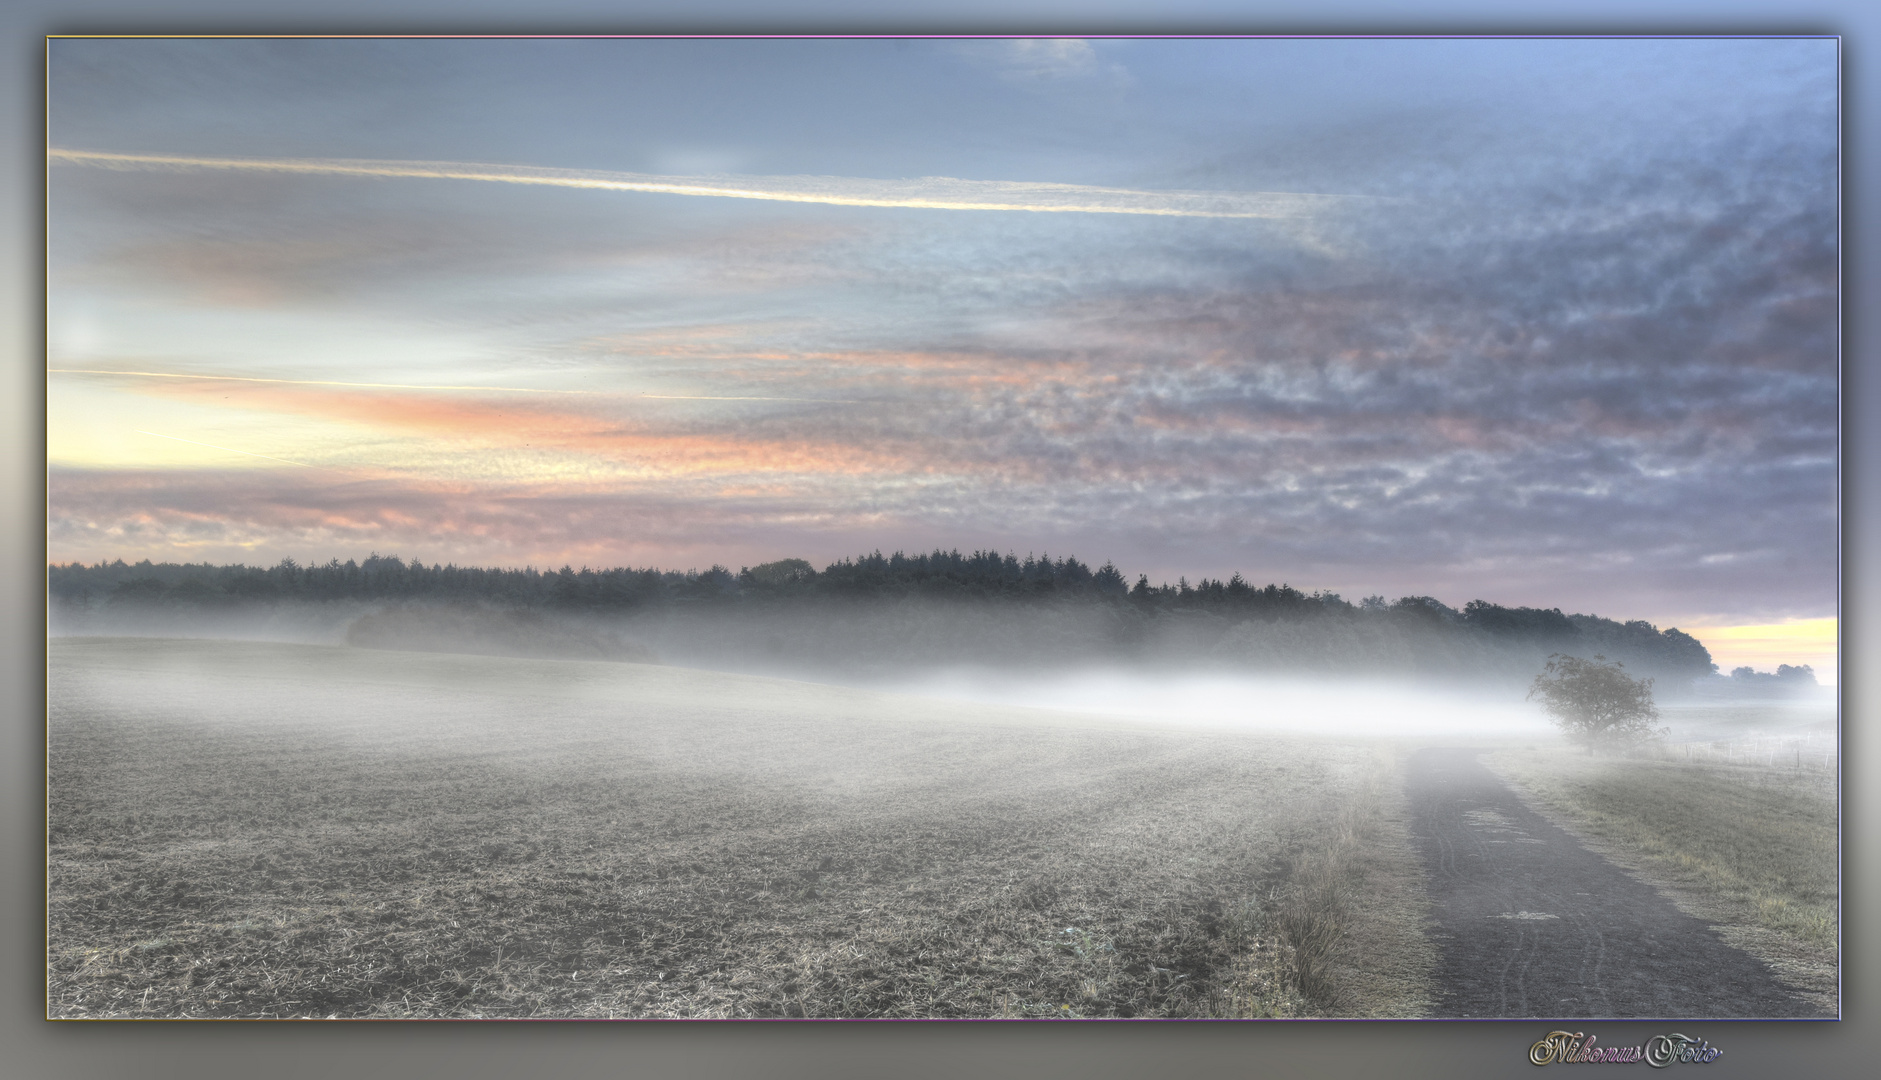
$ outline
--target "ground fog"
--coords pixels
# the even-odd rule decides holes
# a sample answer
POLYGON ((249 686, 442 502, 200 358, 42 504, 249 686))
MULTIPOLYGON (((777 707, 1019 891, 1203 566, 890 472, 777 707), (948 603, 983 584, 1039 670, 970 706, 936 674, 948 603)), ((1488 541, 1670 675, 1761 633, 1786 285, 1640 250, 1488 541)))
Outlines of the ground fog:
POLYGON ((711 1017, 715 1016, 1010 1017, 1418 1015, 1428 1007, 1430 958, 1389 743, 1232 724, 1194 703, 1229 691, 1176 692, 1174 711, 1086 709, 846 687, 648 664, 471 656, 249 641, 59 638, 49 644, 48 1014, 59 1017, 711 1017))

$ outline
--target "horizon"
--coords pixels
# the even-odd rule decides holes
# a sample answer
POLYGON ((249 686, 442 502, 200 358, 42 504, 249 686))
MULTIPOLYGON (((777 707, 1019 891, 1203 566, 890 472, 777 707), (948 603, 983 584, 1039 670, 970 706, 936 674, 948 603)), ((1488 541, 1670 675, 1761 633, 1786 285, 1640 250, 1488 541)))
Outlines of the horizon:
MULTIPOLYGON (((1838 619, 1829 618, 1764 624, 1702 625, 1677 626, 1644 619, 1659 630, 1675 629, 1697 638, 1710 653, 1721 677, 1738 667, 1748 666, 1762 673, 1775 673, 1782 665, 1807 666, 1822 686, 1832 687, 1839 684, 1838 619)), ((395 561, 404 566, 426 566, 425 559, 404 559, 395 552, 383 555, 374 550, 363 559, 296 560, 289 556, 272 564, 226 563, 160 563, 147 558, 132 562, 122 559, 63 563, 49 562, 49 567, 76 566, 90 569, 117 566, 133 569, 142 565, 266 570, 285 561, 301 568, 358 565, 374 560, 395 561)), ((438 561, 430 564, 432 568, 491 570, 508 573, 533 573, 549 577, 568 569, 577 573, 627 571, 695 576, 718 568, 740 576, 755 567, 743 564, 736 569, 718 563, 706 568, 614 567, 565 564, 559 568, 528 565, 484 567, 438 561)), ((1355 603, 1341 594, 1276 581, 1262 585, 1234 570, 1251 588, 1289 587, 1311 596, 1328 595, 1355 603)), ((1514 608, 1478 595, 1456 603, 1425 593, 1413 593, 1389 599, 1391 603, 1414 597, 1427 597, 1458 611, 1474 600, 1514 608)), ((840 562, 875 556, 890 558, 908 557, 901 549, 885 555, 879 549, 826 562, 819 570, 812 562, 812 572, 821 575, 840 562)), ((1102 564, 1062 554, 1055 561, 1076 560, 1092 570, 1107 567, 1117 570, 1128 585, 1135 577, 1107 559, 1102 564)), ((1625 613, 1604 615, 1593 611, 1568 611, 1559 604, 1542 609, 1629 622, 1625 613)), ((1153 583, 1152 588, 1166 590, 1176 587, 1166 580, 1153 583)), ((1194 586, 1225 580, 1198 576, 1194 586)), ((1027 553, 1025 561, 1050 557, 1048 553, 1027 553)), ((794 555, 780 557, 755 566, 795 559, 794 555)), ((935 549, 935 553, 960 552, 956 549, 935 549)), ((1009 550, 1004 557, 1016 558, 1016 553, 1009 550)))

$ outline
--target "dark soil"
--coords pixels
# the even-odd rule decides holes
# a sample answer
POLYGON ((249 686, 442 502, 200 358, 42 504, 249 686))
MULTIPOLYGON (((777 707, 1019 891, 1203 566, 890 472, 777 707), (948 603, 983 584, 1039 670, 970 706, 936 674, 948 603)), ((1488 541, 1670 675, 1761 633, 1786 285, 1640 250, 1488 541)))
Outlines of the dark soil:
POLYGON ((1580 1019, 1654 1018, 1717 1019, 1821 1017, 1826 1015, 1785 989, 1763 963, 1725 944, 1716 932, 1534 812, 1478 761, 1478 749, 1428 748, 1411 755, 1406 781, 1414 828, 1428 871, 1439 952, 1437 1017, 1478 1018, 1570 1017, 1580 1019))

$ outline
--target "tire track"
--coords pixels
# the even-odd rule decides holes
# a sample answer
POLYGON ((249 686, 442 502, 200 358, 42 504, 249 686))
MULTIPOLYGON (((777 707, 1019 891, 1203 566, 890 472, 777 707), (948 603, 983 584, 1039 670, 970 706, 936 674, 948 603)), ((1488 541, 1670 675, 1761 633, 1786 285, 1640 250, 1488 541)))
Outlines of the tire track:
POLYGON ((1428 871, 1439 955, 1440 992, 1435 1016, 1453 1017, 1617 1019, 1634 1018, 1723 1019, 1825 1017, 1824 1013, 1782 987, 1763 963, 1725 944, 1714 931, 1532 811, 1477 760, 1477 749, 1428 748, 1411 755, 1406 783, 1413 814, 1413 829, 1428 871))

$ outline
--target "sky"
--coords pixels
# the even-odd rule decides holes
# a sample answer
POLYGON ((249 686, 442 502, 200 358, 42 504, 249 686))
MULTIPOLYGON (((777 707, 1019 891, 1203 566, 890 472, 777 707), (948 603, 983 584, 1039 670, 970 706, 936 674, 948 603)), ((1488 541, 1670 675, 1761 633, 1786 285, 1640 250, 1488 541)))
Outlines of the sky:
POLYGON ((377 553, 456 564, 701 567, 941 547, 1071 555, 1160 581, 1231 574, 1342 593, 1555 607, 1699 630, 1725 664, 1807 661, 1832 672, 1837 591, 1838 141, 1836 42, 1822 39, 1288 40, 60 40, 50 43, 48 124, 48 558, 316 563, 377 553))

